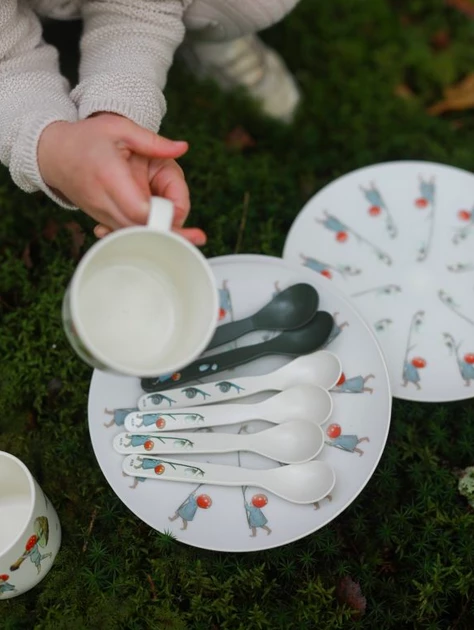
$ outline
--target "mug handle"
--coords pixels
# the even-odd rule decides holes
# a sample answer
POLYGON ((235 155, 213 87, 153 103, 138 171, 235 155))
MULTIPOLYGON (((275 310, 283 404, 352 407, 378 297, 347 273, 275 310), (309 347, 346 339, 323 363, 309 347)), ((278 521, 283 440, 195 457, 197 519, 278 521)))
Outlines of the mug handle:
POLYGON ((168 199, 156 196, 152 196, 150 202, 150 211, 147 223, 147 225, 150 229, 158 231, 170 231, 174 215, 174 207, 172 202, 168 199))

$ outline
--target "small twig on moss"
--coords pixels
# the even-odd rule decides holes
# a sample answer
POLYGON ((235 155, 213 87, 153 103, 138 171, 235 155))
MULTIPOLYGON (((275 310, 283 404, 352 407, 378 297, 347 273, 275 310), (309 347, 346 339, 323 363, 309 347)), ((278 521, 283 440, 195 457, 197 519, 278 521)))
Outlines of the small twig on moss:
POLYGON ((247 190, 244 194, 242 209, 242 214, 238 232, 236 244, 234 250, 234 254, 238 253, 241 247, 247 219, 249 204, 250 195, 247 190))
POLYGON ((148 582, 149 583, 152 596, 152 601, 156 601, 157 597, 156 589, 153 581, 150 575, 146 573, 146 577, 148 582))
POLYGON ((97 515, 97 509, 94 509, 92 513, 91 518, 87 532, 86 539, 82 548, 82 552, 85 553, 87 549, 88 545, 88 542, 93 528, 97 515))

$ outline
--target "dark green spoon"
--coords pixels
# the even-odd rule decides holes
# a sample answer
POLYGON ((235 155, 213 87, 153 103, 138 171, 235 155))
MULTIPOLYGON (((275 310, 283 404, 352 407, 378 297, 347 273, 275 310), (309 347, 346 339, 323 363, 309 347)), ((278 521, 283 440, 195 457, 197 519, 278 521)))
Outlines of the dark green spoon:
POLYGON ((289 287, 275 295, 272 300, 263 307, 256 313, 246 318, 219 326, 206 350, 210 350, 216 347, 227 343, 255 330, 281 331, 294 329, 304 325, 313 317, 317 310, 319 302, 319 295, 314 287, 305 283, 299 283, 289 287))
MULTIPOLYGON (((331 315, 324 311, 319 311, 307 324, 294 330, 282 332, 279 336, 263 342, 199 359, 186 367, 180 372, 174 375, 171 387, 179 387, 185 383, 238 366, 267 355, 279 355, 293 358, 314 352, 323 346, 327 340, 332 330, 334 321, 331 315)), ((152 392, 170 388, 170 383, 168 379, 162 381, 158 378, 145 378, 141 380, 141 386, 145 392, 152 392)))

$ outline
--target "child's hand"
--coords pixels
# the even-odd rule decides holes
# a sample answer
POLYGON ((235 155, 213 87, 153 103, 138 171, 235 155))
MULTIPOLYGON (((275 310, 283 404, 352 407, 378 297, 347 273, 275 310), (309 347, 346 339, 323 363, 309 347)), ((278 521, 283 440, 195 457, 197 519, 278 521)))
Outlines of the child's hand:
POLYGON ((111 231, 127 226, 146 223, 149 210, 150 195, 155 194, 169 198, 176 206, 174 228, 194 243, 201 245, 205 242, 205 234, 197 228, 181 228, 190 208, 189 193, 182 170, 174 160, 184 154, 188 147, 186 142, 176 142, 157 135, 118 115, 104 113, 76 123, 57 122, 47 126, 41 135, 38 147, 38 161, 41 174, 45 182, 59 194, 94 218, 99 224, 95 229, 96 235, 100 237, 111 231))

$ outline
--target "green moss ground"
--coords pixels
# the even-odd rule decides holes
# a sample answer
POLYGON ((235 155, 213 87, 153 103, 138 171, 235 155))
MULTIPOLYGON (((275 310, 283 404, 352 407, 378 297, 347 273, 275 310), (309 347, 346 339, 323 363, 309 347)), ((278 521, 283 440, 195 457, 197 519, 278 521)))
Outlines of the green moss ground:
MULTIPOLYGON (((82 252, 93 242, 89 218, 59 209, 42 196, 27 196, 15 188, 4 168, 0 172, 0 447, 24 459, 56 506, 65 532, 62 550, 50 575, 28 595, 0 603, 0 630, 150 630, 330 630, 338 628, 471 630, 474 626, 474 514, 457 491, 456 469, 474 464, 474 406, 470 403, 431 405, 395 402, 390 437, 379 467, 360 497, 328 527, 291 545, 265 552, 238 555, 207 552, 185 546, 142 525, 113 494, 97 466, 88 437, 86 410, 91 371, 72 354, 61 329, 60 300, 76 263, 71 251, 72 234, 63 224, 77 220, 88 233, 82 252), (365 615, 353 614, 357 601, 337 597, 337 585, 346 575, 359 583, 367 604, 365 615)), ((182 161, 193 194, 193 222, 209 231, 208 256, 245 252, 280 255, 287 231, 303 203, 327 182, 353 169, 376 162, 408 158, 432 160, 474 170, 474 122, 471 113, 458 113, 438 119, 428 117, 423 109, 440 97, 443 88, 474 70, 474 23, 439 0, 303 0, 292 16, 263 36, 283 53, 304 91, 305 103, 294 125, 288 130, 262 118, 241 95, 224 96, 210 82, 200 86, 178 66, 173 69, 167 91, 170 110, 162 130, 167 136, 188 138, 192 149, 182 161), (226 137, 237 125, 244 127, 257 143, 244 151, 227 146, 226 137), (447 47, 435 49, 430 42, 439 30, 450 36, 447 47), (396 86, 407 84, 416 96, 407 100, 394 95, 396 86), (244 231, 240 230, 244 208, 247 213, 244 231)))

